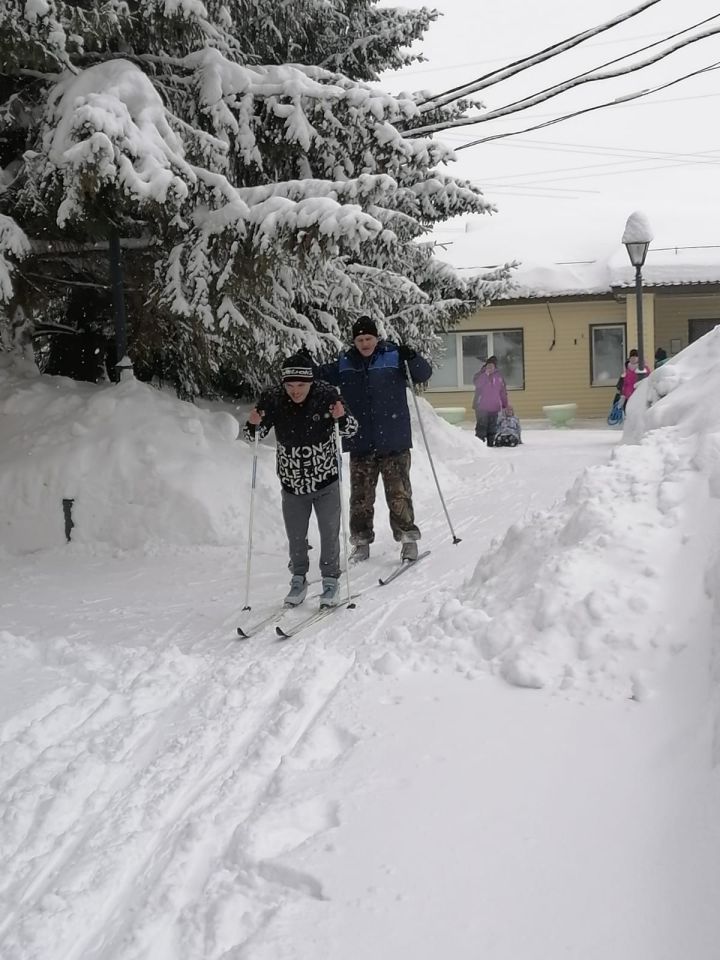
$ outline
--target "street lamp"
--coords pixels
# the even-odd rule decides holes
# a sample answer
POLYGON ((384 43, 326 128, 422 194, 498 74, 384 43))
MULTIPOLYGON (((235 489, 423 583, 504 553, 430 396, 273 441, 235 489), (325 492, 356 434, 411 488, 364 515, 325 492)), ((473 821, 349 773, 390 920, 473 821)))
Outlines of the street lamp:
POLYGON ((631 263, 635 268, 636 313, 637 333, 637 345, 639 362, 638 367, 638 379, 643 378, 645 369, 644 358, 643 327, 642 270, 652 238, 652 233, 648 220, 642 212, 636 211, 628 218, 622 238, 622 242, 626 247, 631 263))

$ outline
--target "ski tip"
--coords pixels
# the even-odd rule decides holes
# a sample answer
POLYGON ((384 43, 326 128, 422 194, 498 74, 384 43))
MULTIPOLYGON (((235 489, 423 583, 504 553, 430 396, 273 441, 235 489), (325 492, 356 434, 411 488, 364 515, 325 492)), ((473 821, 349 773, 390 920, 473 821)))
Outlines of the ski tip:
POLYGON ((275 629, 276 636, 280 639, 289 639, 291 635, 284 631, 278 626, 276 626, 275 629))
POLYGON ((236 632, 237 632, 237 636, 242 639, 248 639, 249 635, 243 631, 243 629, 239 627, 237 627, 236 632))

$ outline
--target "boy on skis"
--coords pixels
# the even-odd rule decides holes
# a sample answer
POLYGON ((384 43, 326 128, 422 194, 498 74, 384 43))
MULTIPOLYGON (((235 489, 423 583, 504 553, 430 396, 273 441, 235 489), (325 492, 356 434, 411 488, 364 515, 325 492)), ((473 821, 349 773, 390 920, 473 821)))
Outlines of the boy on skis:
POLYGON ((321 607, 337 604, 340 572, 340 536, 341 510, 338 469, 333 423, 338 422, 340 434, 347 437, 354 435, 358 428, 357 421, 347 410, 337 389, 325 382, 315 380, 311 361, 302 354, 295 354, 283 362, 281 385, 262 393, 242 432, 246 440, 253 441, 257 430, 260 440, 274 427, 277 441, 276 469, 281 485, 282 510, 288 542, 292 578, 285 604, 298 605, 305 599, 307 588, 306 576, 309 568, 307 533, 311 511, 315 511, 321 541, 320 562, 323 589, 320 600, 321 607))

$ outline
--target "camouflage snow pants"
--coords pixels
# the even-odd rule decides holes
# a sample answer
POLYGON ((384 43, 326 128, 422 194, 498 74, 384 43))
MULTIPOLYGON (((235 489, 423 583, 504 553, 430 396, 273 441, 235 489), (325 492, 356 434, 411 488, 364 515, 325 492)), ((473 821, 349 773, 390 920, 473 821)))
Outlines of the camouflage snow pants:
POLYGON ((374 505, 378 477, 382 476, 385 495, 388 507, 391 530, 396 541, 419 540, 421 535, 419 528, 415 525, 410 477, 411 451, 407 450, 399 453, 385 454, 350 455, 350 538, 352 543, 372 543, 374 539, 374 505))

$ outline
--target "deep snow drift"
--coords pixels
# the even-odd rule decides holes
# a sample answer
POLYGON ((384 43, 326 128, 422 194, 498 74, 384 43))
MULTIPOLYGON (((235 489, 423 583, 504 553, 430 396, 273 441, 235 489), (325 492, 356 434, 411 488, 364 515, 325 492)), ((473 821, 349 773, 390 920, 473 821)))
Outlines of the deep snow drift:
MULTIPOLYGON (((371 562, 353 571, 353 588, 365 591, 356 611, 338 612, 318 630, 284 645, 262 635, 241 644, 232 639, 242 600, 251 454, 230 414, 195 408, 140 384, 94 387, 0 369, 0 862, 0 954, 4 960, 307 960, 367 960, 371 957, 540 960, 563 955, 591 960, 715 960, 720 934, 719 712, 717 638, 720 632, 720 399, 720 331, 714 331, 653 374, 631 402, 624 444, 612 430, 525 431, 522 448, 489 451, 420 404, 460 545, 452 546, 417 429, 412 471, 417 513, 431 557, 391 587, 375 585, 397 555, 380 506, 371 562), (61 499, 75 498, 73 543, 64 545, 61 499)), ((252 579, 253 616, 263 614, 284 591, 287 575, 272 446, 260 448, 257 548, 252 579)))
MULTIPOLYGON (((73 499, 73 542, 131 549, 159 544, 244 544, 247 532, 251 450, 244 442, 237 442, 240 425, 231 412, 206 410, 132 379, 119 384, 92 385, 58 377, 40 377, 30 368, 23 375, 0 353, 0 448, 3 457, 0 478, 0 546, 20 552, 65 544, 63 499, 73 499)), ((285 538, 277 507, 278 497, 271 441, 260 445, 255 518, 267 546, 279 547, 285 538)), ((441 478, 452 486, 453 474, 445 472, 444 463, 482 458, 486 454, 468 434, 460 433, 435 415, 427 402, 420 399, 441 478)), ((426 463, 417 466, 423 481, 430 473, 426 463)), ((249 406, 243 405, 242 420, 249 406)))

